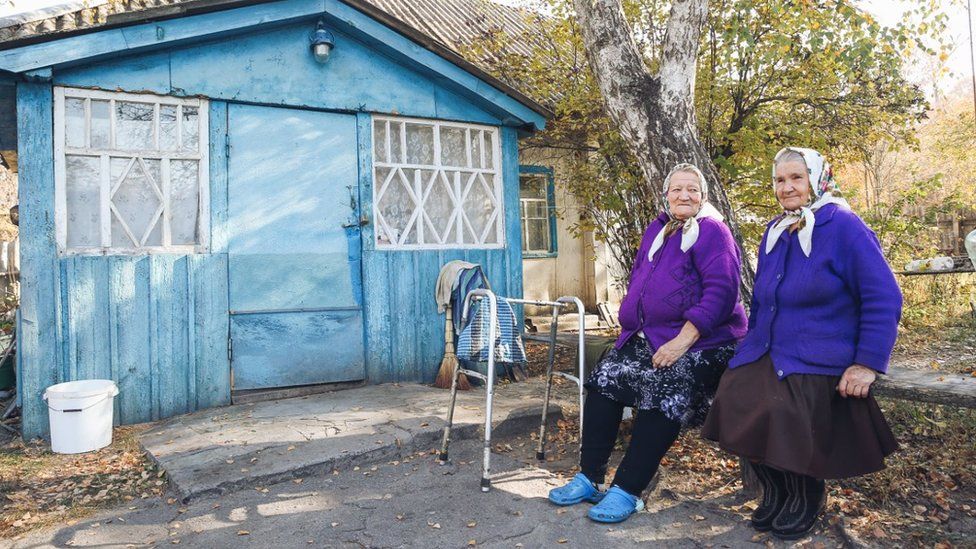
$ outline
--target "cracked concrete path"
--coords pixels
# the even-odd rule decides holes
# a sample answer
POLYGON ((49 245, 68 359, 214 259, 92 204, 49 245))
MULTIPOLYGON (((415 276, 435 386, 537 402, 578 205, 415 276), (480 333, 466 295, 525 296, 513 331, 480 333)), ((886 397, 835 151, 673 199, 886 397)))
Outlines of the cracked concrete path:
MULTIPOLYGON (((450 392, 426 386, 386 384, 370 386, 280 400, 236 405, 211 409, 171 419, 141 436, 140 441, 151 457, 166 473, 178 498, 185 502, 204 496, 220 494, 323 472, 355 462, 386 460, 436 446, 442 435, 450 392)), ((500 428, 513 427, 528 429, 538 425, 544 388, 540 378, 521 383, 500 385, 495 390, 493 424, 500 428)), ((458 440, 481 433, 484 417, 484 390, 477 389, 459 393, 452 438, 458 440)), ((554 392, 555 416, 560 413, 559 405, 571 407, 577 398, 574 387, 565 383, 554 392)))
MULTIPOLYGON (((498 439, 503 448, 509 443, 515 450, 493 455, 493 489, 488 493, 479 492, 480 446, 477 441, 462 441, 452 446, 453 461, 440 466, 430 450, 371 465, 351 463, 334 471, 214 497, 199 498, 185 506, 156 499, 104 511, 97 516, 75 524, 33 534, 9 546, 13 548, 80 547, 158 547, 176 545, 213 548, 234 547, 360 547, 457 548, 475 546, 498 547, 708 547, 792 547, 755 534, 743 516, 723 509, 716 501, 683 500, 655 495, 648 512, 639 513, 621 525, 599 525, 586 519, 587 504, 559 509, 545 499, 548 490, 566 480, 515 457, 530 452, 531 440, 524 436, 498 439)), ((804 547, 838 547, 840 542, 824 535, 800 541, 804 547)))

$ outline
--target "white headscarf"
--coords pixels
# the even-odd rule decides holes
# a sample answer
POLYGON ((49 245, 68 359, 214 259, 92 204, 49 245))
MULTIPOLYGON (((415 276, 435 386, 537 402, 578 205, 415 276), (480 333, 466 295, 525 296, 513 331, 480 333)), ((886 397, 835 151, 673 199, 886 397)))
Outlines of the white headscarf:
POLYGON ((850 210, 850 204, 840 196, 840 189, 834 180, 831 166, 820 153, 812 149, 793 147, 788 147, 780 150, 775 156, 772 169, 774 190, 775 190, 776 162, 786 152, 793 151, 802 155, 807 171, 811 187, 811 196, 812 204, 800 208, 796 210, 784 210, 784 216, 769 229, 764 253, 769 254, 775 246, 779 240, 779 236, 797 221, 804 219, 803 225, 798 232, 798 237, 802 251, 806 257, 810 256, 812 249, 812 239, 815 223, 815 212, 828 204, 834 204, 850 210))
MULTIPOLYGON (((680 250, 685 253, 693 246, 699 237, 700 231, 698 220, 708 217, 722 221, 725 217, 713 206, 707 202, 707 181, 700 170, 692 164, 686 163, 680 163, 673 168, 664 181, 663 190, 665 197, 664 205, 665 211, 673 222, 677 222, 670 210, 670 206, 666 197, 669 190, 670 182, 673 175, 680 172, 690 172, 696 174, 699 180, 702 194, 702 205, 698 214, 683 221, 680 250)), ((653 262, 653 257, 657 250, 662 247, 666 237, 667 225, 658 232, 650 247, 648 254, 648 260, 653 262)))

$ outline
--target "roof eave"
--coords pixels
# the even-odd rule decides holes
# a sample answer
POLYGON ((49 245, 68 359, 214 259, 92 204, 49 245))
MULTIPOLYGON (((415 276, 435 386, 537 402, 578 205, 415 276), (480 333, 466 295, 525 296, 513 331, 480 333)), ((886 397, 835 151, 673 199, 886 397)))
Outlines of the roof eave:
MULTIPOLYGON (((91 34, 109 32, 135 26, 265 4, 280 0, 189 0, 191 1, 134 12, 108 16, 106 24, 67 32, 47 34, 0 43, 0 74, 20 73, 37 67, 3 65, 3 54, 52 42, 91 34)), ((417 30, 375 6, 362 0, 320 0, 318 13, 334 12, 340 2, 388 27, 431 52, 469 73, 533 112, 540 120, 532 121, 533 130, 542 130, 546 121, 555 115, 551 110, 467 60, 437 40, 417 30)), ((147 44, 145 48, 158 47, 162 44, 147 44)), ((84 54, 79 54, 74 60, 85 59, 84 54)), ((99 55, 104 55, 111 52, 103 51, 99 55)), ((116 52, 125 48, 116 48, 116 52)))

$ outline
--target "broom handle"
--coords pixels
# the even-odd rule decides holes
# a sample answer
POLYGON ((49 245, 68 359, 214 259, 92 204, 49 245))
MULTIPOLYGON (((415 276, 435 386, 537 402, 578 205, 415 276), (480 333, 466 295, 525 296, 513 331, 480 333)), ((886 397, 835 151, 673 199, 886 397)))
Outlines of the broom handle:
POLYGON ((445 355, 450 356, 455 355, 454 334, 452 309, 449 305, 446 311, 445 332, 445 355))

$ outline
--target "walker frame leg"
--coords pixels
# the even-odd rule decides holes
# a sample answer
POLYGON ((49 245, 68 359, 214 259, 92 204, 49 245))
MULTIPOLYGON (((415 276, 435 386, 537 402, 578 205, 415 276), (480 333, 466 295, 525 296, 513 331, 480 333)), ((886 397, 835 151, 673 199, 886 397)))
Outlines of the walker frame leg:
POLYGON ((540 461, 545 461, 545 448, 547 433, 547 419, 553 380, 553 371, 555 359, 556 341, 560 308, 559 306, 553 305, 552 309, 550 331, 550 337, 547 362, 545 395, 543 404, 539 435, 539 440, 536 455, 536 459, 540 461))
POLYGON ((486 388, 486 406, 483 459, 483 471, 480 485, 482 492, 489 492, 491 483, 490 476, 491 438, 493 399, 495 384, 495 345, 497 334, 496 330, 497 308, 497 303, 493 293, 488 293, 489 313, 489 340, 486 388))

